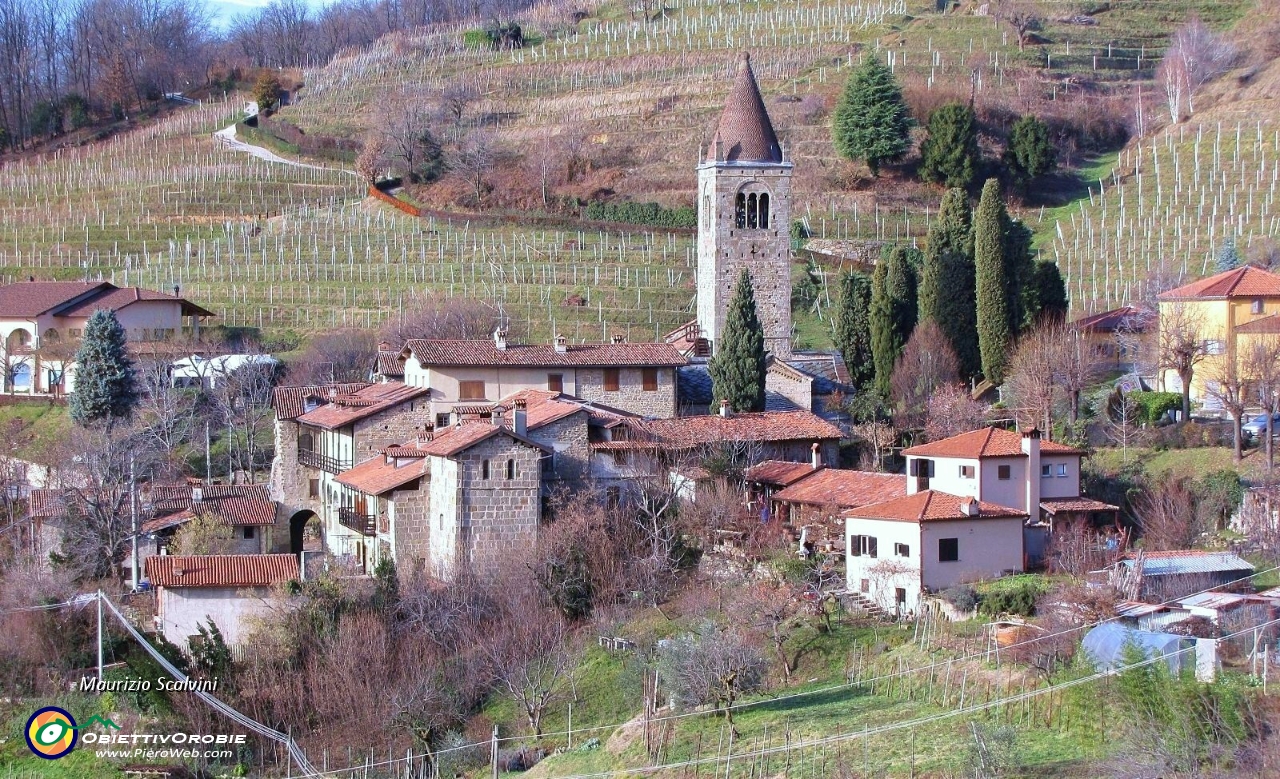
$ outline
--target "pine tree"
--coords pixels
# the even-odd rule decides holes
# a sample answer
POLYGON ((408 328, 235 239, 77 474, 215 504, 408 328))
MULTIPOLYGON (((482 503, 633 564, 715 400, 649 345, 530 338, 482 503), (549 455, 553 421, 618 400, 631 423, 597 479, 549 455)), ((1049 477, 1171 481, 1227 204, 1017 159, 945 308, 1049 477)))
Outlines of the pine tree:
POLYGON ((981 160, 978 145, 976 117, 972 108, 959 103, 951 103, 938 108, 929 118, 928 135, 921 147, 921 159, 919 173, 922 180, 942 184, 949 187, 967 188, 974 180, 981 160))
POLYGON ((977 345, 974 262, 973 257, 972 213, 967 195, 962 189, 954 188, 945 194, 939 211, 929 230, 920 281, 919 300, 919 320, 933 320, 945 335, 955 354, 961 374, 966 377, 977 375, 982 368, 977 345))
POLYGON ((839 307, 834 325, 833 342, 841 353, 849 372, 851 384, 860 391, 873 381, 875 373, 871 345, 870 311, 872 296, 872 282, 865 273, 847 272, 841 278, 841 293, 839 307))
POLYGON ((1223 244, 1218 255, 1216 266, 1217 272, 1223 272, 1235 269, 1241 264, 1241 259, 1236 244, 1234 236, 1227 238, 1223 244))
POLYGON ((917 250, 905 247, 885 247, 873 277, 871 312, 871 336, 876 390, 888 397, 893 368, 915 326, 918 314, 916 268, 920 264, 917 250))
POLYGON ((1012 338, 1009 305, 1010 298, 1005 257, 1007 217, 998 182, 990 178, 984 186, 974 220, 974 245, 978 342, 983 376, 997 386, 1003 382, 1012 338))
POLYGON ((113 311, 98 310, 88 317, 81 342, 75 356, 76 369, 75 390, 69 401, 70 415, 76 423, 83 426, 102 420, 110 421, 130 416, 139 399, 133 362, 127 352, 125 333, 113 311))
POLYGON ((1005 282, 1007 286, 1007 306, 1011 336, 1015 338, 1034 324, 1039 312, 1039 305, 1034 295, 1034 289, 1036 269, 1032 244, 1033 233, 1021 221, 1010 218, 1002 200, 1000 207, 1004 229, 1005 282))
POLYGON ((1024 301, 1034 301, 1034 321, 1050 320, 1057 321, 1065 320, 1069 306, 1069 300, 1064 280, 1056 263, 1048 260, 1036 261, 1032 284, 1027 285, 1028 292, 1023 295, 1024 301))
POLYGON ((1051 172, 1056 165, 1056 151, 1050 140, 1048 127, 1034 115, 1028 115, 1020 118, 1011 129, 1004 157, 1004 164, 1011 173, 1013 179, 1020 186, 1024 186, 1032 180, 1051 172))
POLYGON ((730 410, 737 412, 762 411, 765 406, 765 382, 766 360, 762 325, 758 317, 753 288, 749 272, 743 268, 738 280, 727 312, 724 332, 716 346, 715 353, 708 366, 712 380, 713 412, 719 409, 722 400, 728 400, 730 410))
POLYGON ((851 160, 864 160, 873 176, 878 176, 880 168, 883 164, 900 160, 910 148, 910 130, 912 123, 901 89, 891 71, 874 57, 870 57, 849 77, 835 111, 832 131, 835 148, 843 156, 851 160))

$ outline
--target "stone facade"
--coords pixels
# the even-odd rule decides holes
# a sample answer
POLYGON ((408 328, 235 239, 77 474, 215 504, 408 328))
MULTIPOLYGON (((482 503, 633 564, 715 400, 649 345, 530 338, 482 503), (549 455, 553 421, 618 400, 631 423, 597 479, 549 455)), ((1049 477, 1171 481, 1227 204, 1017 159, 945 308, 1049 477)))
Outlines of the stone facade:
POLYGON ((624 411, 646 417, 669 418, 676 416, 676 369, 670 367, 650 368, 656 375, 656 390, 644 390, 644 371, 640 368, 618 368, 618 390, 610 391, 605 389, 604 368, 582 368, 577 370, 577 396, 583 400, 599 402, 624 411))
POLYGON ((528 438, 552 449, 552 471, 555 481, 548 487, 553 490, 562 485, 570 489, 579 489, 589 476, 590 464, 588 413, 584 410, 557 421, 529 431, 528 438))
POLYGON ((458 455, 461 500, 458 545, 466 561, 477 574, 488 577, 495 574, 516 557, 530 550, 535 545, 540 517, 541 451, 501 434, 458 455), (483 464, 488 461, 489 478, 485 480, 483 464), (513 478, 508 478, 508 462, 513 466, 513 478))
POLYGON ((702 335, 715 345, 723 330, 729 301, 741 270, 745 267, 751 274, 757 309, 764 330, 766 350, 783 359, 791 355, 790 204, 792 163, 754 163, 707 161, 698 167, 699 226, 698 231, 697 317, 702 335), (768 228, 740 226, 738 200, 740 194, 746 196, 768 195, 768 228))
POLYGON ((430 552, 430 485, 423 479, 413 485, 417 488, 396 489, 379 502, 389 519, 389 530, 392 541, 391 552, 400 571, 418 570, 424 567, 430 552))

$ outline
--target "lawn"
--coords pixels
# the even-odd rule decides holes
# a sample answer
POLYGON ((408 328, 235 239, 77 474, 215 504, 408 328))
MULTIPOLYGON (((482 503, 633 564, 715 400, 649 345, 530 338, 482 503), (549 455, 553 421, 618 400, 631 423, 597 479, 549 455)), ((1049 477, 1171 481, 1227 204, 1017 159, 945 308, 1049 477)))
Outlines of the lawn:
POLYGON ((6 446, 6 453, 22 459, 33 459, 42 458, 49 453, 53 445, 64 438, 71 425, 66 405, 57 405, 45 402, 0 405, 0 426, 6 446))

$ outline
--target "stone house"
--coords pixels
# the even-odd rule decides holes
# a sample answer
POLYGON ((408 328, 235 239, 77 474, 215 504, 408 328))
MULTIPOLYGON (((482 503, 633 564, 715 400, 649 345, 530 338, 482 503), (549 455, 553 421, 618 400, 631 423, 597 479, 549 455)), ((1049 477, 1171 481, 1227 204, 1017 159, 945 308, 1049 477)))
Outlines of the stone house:
POLYGON ((167 555, 151 557, 146 561, 145 574, 155 593, 156 605, 156 629, 168 640, 184 650, 188 649, 191 639, 199 637, 199 627, 215 623, 230 648, 243 649, 245 642, 259 623, 278 618, 289 606, 289 599, 281 586, 300 577, 298 558, 293 554, 238 555, 181 556, 167 555))
POLYGON ((805 538, 816 547, 836 551, 843 548, 844 523, 843 511, 904 496, 906 492, 902 476, 895 474, 827 468, 820 468, 774 493, 772 497, 771 516, 795 528, 809 528, 805 538))
POLYGON ((532 389, 566 394, 588 402, 598 402, 640 416, 668 418, 676 415, 676 370, 687 362, 670 343, 627 343, 618 338, 607 344, 569 344, 564 336, 557 337, 553 345, 508 344, 505 331, 497 330, 492 340, 410 340, 401 351, 405 384, 427 390, 437 428, 451 423, 454 406, 489 406, 514 393, 532 389))
POLYGON ((212 516, 231 530, 228 554, 264 554, 272 548, 276 516, 276 504, 270 497, 267 484, 231 485, 181 485, 151 485, 143 498, 144 515, 148 518, 140 524, 140 532, 147 537, 148 544, 139 547, 142 559, 165 550, 176 531, 188 522, 202 515, 212 516))
POLYGON ((134 287, 121 288, 106 282, 29 281, 0 286, 0 354, 3 364, 3 391, 33 394, 63 394, 73 392, 75 370, 72 358, 89 316, 99 309, 115 312, 132 348, 147 344, 166 343, 185 333, 198 338, 201 321, 213 313, 177 295, 134 287))

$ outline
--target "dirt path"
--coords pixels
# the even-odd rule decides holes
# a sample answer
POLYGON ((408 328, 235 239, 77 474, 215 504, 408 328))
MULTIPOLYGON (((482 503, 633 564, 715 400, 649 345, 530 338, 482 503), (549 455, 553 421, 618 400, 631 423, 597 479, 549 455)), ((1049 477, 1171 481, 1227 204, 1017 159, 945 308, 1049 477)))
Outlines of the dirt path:
POLYGON ((244 152, 264 161, 317 170, 325 170, 341 172, 351 175, 357 175, 354 171, 304 163, 284 158, 267 149, 240 140, 237 136, 235 124, 213 133, 215 140, 231 150, 244 152))

